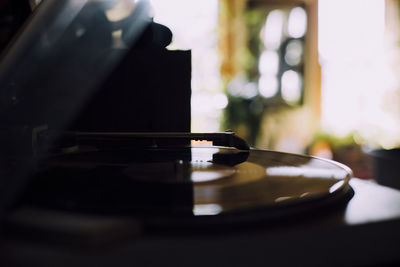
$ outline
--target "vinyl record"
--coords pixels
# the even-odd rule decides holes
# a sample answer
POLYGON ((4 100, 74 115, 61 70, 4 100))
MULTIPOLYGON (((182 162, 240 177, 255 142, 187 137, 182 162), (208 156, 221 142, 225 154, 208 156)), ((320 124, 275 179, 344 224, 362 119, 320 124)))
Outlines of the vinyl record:
POLYGON ((231 148, 213 147, 181 147, 179 148, 150 148, 137 150, 115 151, 93 151, 81 149, 61 155, 51 157, 43 161, 34 181, 26 195, 26 201, 36 206, 73 212, 81 212, 140 218, 148 224, 162 225, 181 224, 214 224, 220 222, 237 222, 272 219, 306 210, 312 210, 324 205, 336 202, 351 191, 348 182, 352 174, 347 167, 332 161, 307 156, 252 149, 248 151, 231 148))

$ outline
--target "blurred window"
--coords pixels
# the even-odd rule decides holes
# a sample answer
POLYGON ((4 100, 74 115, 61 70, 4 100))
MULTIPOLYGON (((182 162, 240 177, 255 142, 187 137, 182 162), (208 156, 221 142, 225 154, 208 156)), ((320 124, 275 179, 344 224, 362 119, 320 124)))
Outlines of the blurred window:
POLYGON ((258 59, 258 67, 259 73, 258 86, 259 94, 267 101, 271 99, 278 103, 284 103, 292 105, 301 103, 303 94, 304 44, 304 39, 307 27, 307 14, 303 7, 299 6, 289 9, 275 9, 268 12, 260 33, 260 38, 263 45, 263 48, 258 59))

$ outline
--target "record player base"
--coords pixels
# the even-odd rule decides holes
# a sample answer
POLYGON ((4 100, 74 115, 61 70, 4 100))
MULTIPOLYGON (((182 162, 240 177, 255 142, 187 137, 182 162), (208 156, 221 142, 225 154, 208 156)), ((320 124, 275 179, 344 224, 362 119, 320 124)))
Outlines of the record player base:
MULTIPOLYGON (((64 221, 68 226, 62 230, 52 229, 54 234, 51 238, 39 233, 34 239, 35 233, 27 231, 26 236, 31 238, 13 238, 4 233, 0 241, 1 261, 3 266, 155 266, 315 266, 379 266, 390 264, 394 266, 400 262, 400 191, 378 185, 374 183, 353 178, 350 183, 355 192, 354 196, 344 208, 301 218, 296 218, 264 226, 256 223, 254 227, 247 226, 230 228, 226 231, 211 231, 207 233, 188 232, 180 233, 154 233, 150 235, 143 235, 139 226, 133 221, 123 221, 106 218, 96 218, 90 217, 80 221, 79 225, 71 219, 64 221), (77 242, 72 240, 82 240, 77 242)), ((60 215, 60 221, 67 218, 60 215)))

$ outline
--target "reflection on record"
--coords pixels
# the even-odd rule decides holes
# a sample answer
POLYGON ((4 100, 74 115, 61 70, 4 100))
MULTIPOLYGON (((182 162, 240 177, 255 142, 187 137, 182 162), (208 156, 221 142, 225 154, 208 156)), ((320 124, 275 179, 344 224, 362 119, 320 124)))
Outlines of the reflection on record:
POLYGON ((104 214, 112 213, 134 216, 166 216, 170 218, 183 216, 188 218, 205 217, 245 213, 255 210, 279 210, 308 201, 318 202, 321 198, 329 198, 346 187, 352 172, 346 167, 330 161, 299 155, 259 150, 242 151, 234 148, 204 147, 181 147, 179 148, 149 148, 129 151, 91 151, 83 150, 52 157, 41 163, 41 169, 36 179, 36 184, 28 195, 31 202, 39 205, 76 211, 87 211, 104 214), (53 188, 47 192, 45 188, 53 188))

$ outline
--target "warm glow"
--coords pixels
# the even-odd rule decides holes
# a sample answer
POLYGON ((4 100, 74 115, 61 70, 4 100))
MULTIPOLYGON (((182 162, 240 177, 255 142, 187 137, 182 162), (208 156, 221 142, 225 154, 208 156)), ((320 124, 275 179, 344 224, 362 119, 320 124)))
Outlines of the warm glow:
POLYGON ((395 44, 390 44, 385 42, 385 16, 385 0, 341 0, 335 1, 319 0, 319 51, 322 70, 322 124, 324 130, 339 136, 344 136, 355 131, 364 139, 377 145, 385 147, 390 147, 400 143, 400 104, 398 98, 400 88, 398 74, 389 64, 394 50, 395 44))
POLYGON ((191 146, 206 146, 204 147, 212 146, 213 142, 212 144, 212 141, 204 140, 191 140, 191 146))
POLYGON ((133 8, 134 10, 135 4, 131 2, 133 1, 125 0, 121 0, 117 1, 117 2, 115 6, 114 6, 110 9, 106 11, 106 15, 109 21, 118 21, 123 19, 131 15, 133 8))

